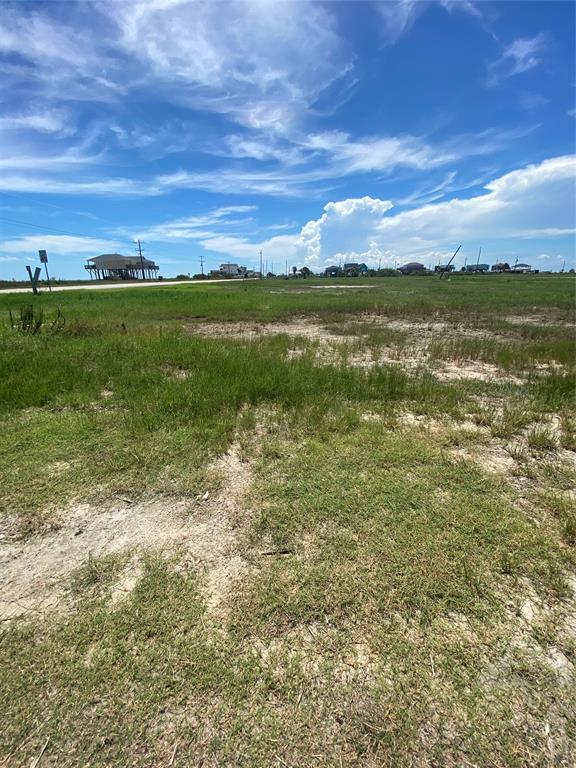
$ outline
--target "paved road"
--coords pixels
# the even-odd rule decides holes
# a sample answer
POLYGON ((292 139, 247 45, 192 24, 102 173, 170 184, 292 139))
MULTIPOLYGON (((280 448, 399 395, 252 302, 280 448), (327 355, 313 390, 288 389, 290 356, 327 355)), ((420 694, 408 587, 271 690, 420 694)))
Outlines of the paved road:
MULTIPOLYGON (((109 283, 96 281, 82 285, 52 286, 52 292, 62 291, 85 290, 94 290, 103 289, 107 290, 163 286, 186 285, 204 285, 223 282, 231 282, 227 279, 212 279, 204 281, 183 280, 179 281, 152 281, 113 283, 109 283)), ((0 296, 3 294, 28 293, 32 292, 31 287, 24 288, 19 287, 17 288, 6 288, 0 289, 0 296)), ((47 293, 49 288, 41 285, 40 290, 47 293)), ((245 278, 248 279, 256 279, 254 278, 245 278)))

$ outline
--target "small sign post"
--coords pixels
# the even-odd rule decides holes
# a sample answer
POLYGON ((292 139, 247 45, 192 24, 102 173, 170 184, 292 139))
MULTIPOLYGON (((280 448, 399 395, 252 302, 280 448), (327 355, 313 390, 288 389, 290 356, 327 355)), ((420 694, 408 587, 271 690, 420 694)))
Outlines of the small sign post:
POLYGON ((27 264, 26 268, 28 272, 32 286, 33 294, 38 294, 38 289, 37 287, 39 278, 41 271, 41 267, 36 267, 33 275, 31 267, 27 264))
POLYGON ((50 280, 47 267, 48 259, 46 250, 39 250, 40 262, 44 264, 45 268, 48 287, 51 293, 51 289, 50 280))

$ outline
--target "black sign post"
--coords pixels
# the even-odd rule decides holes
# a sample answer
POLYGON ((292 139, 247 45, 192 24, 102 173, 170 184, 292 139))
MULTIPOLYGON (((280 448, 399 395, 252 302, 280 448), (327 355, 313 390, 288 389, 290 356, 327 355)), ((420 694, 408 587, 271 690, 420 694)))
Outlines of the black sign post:
POLYGON ((44 264, 45 268, 48 287, 51 293, 51 289, 50 280, 47 267, 48 259, 46 250, 39 250, 40 262, 44 264))
POLYGON ((37 285, 38 285, 38 281, 41 271, 40 267, 36 267, 33 275, 31 267, 27 264, 26 268, 28 272, 32 286, 33 294, 37 294, 38 290, 37 285))

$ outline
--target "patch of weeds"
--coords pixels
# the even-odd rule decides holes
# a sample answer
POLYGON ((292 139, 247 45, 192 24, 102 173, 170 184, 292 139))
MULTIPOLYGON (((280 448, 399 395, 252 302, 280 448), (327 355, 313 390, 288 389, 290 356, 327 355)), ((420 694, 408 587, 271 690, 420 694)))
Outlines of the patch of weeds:
POLYGON ((78 598, 85 596, 101 596, 107 588, 111 587, 128 561, 129 553, 123 552, 121 553, 113 553, 97 557, 89 553, 86 563, 77 568, 70 574, 69 591, 73 597, 78 598))
POLYGON ((11 328, 18 331, 23 334, 33 336, 41 333, 43 327, 47 327, 48 331, 55 332, 62 330, 65 325, 65 319, 60 309, 56 309, 54 316, 46 318, 42 307, 38 308, 32 305, 27 305, 20 308, 18 314, 14 314, 10 310, 9 315, 11 328))
POLYGON ((565 411, 560 414, 560 428, 561 426, 560 443, 561 447, 567 450, 576 451, 576 419, 572 413, 571 413, 565 411))
POLYGON ((530 455, 525 445, 521 443, 517 442, 513 442, 506 446, 506 450, 511 457, 517 462, 522 465, 524 465, 529 461, 530 455))
POLYGON ((539 451, 552 451, 558 448, 558 440, 550 428, 543 425, 536 425, 528 430, 526 433, 526 438, 528 446, 533 449, 539 451))
POLYGON ((547 510, 558 520, 563 538, 566 543, 572 546, 576 545, 576 501, 575 496, 549 491, 542 494, 540 498, 547 510))
POLYGON ((394 610, 406 616, 418 615, 424 621, 450 610, 469 615, 481 615, 491 603, 491 590, 499 578, 494 566, 508 557, 510 572, 516 575, 530 574, 537 581, 555 590, 561 579, 560 553, 556 544, 529 524, 520 513, 505 505, 503 486, 464 462, 449 462, 429 436, 384 432, 378 422, 363 422, 346 433, 326 433, 305 441, 296 455, 271 459, 256 492, 261 512, 257 530, 262 539, 279 546, 297 548, 302 540, 313 537, 316 555, 306 560, 283 559, 271 564, 256 581, 250 604, 242 609, 244 615, 282 627, 298 621, 311 621, 327 615, 335 620, 354 615, 376 622, 394 610), (334 456, 338 456, 338 482, 334 482, 334 456))
POLYGON ((508 439, 512 437, 524 428, 528 426, 533 420, 532 415, 528 410, 520 406, 514 405, 505 405, 501 413, 494 416, 490 424, 490 429, 493 436, 497 438, 508 439))

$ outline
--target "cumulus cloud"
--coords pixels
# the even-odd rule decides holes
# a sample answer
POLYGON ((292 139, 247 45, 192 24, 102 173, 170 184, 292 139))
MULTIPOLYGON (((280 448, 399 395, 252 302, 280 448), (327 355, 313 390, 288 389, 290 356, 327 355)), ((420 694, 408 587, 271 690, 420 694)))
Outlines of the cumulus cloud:
POLYGON ((270 270, 273 264, 275 271, 280 272, 284 270, 286 260, 291 265, 299 262, 301 255, 297 235, 280 235, 261 241, 251 241, 247 238, 222 235, 218 235, 199 242, 205 250, 219 254, 228 258, 232 258, 255 265, 259 259, 259 251, 262 250, 270 270))
POLYGON ((306 224, 301 231, 298 243, 308 264, 320 266, 339 257, 364 256, 369 259, 371 253, 400 255, 421 254, 428 256, 447 243, 470 241, 476 243, 505 238, 544 238, 570 235, 576 231, 575 209, 576 156, 561 156, 511 172, 486 184, 484 193, 467 199, 456 198, 449 201, 426 205, 394 215, 387 215, 393 206, 390 201, 369 198, 351 199, 327 204, 321 217, 306 224))
POLYGON ((457 199, 424 206, 414 210, 401 213, 382 222, 379 228, 382 237, 405 241, 436 243, 442 241, 469 238, 492 239, 500 237, 527 237, 568 235, 575 231, 575 198, 576 156, 571 155, 548 159, 537 165, 532 165, 511 172, 487 184, 486 193, 467 199, 457 199))
POLYGON ((363 252, 374 246, 372 236, 383 216, 392 206, 392 202, 366 197, 328 203, 324 208, 324 212, 319 219, 308 222, 301 230, 299 243, 307 263, 317 265, 336 260, 341 254, 363 252))

